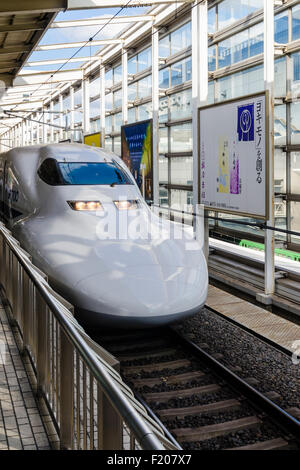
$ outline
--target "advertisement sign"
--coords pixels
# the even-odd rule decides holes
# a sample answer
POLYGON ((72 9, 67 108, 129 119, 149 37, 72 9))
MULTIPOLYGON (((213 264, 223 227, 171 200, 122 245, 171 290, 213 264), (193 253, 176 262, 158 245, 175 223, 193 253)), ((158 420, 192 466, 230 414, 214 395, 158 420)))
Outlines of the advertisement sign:
POLYGON ((96 147, 101 147, 101 137, 100 133, 92 133, 94 134, 85 135, 84 138, 84 144, 96 147))
POLYGON ((152 120, 147 120, 127 125, 121 126, 121 154, 122 158, 132 173, 140 189, 146 200, 152 200, 153 177, 152 172, 152 120))
POLYGON ((199 135, 200 139, 199 154, 200 203, 204 205, 206 209, 243 215, 264 219, 268 218, 268 200, 267 196, 268 184, 268 120, 266 114, 266 108, 268 96, 266 91, 262 93, 227 101, 199 109, 199 135))

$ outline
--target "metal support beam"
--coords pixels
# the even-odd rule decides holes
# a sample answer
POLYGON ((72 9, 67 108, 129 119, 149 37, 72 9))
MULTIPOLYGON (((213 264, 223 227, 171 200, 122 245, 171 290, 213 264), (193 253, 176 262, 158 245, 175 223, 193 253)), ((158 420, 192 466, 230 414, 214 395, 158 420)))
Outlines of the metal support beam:
POLYGON ((82 92, 83 102, 82 106, 83 110, 83 130, 84 134, 85 134, 89 133, 90 127, 90 95, 89 82, 89 78, 85 78, 82 82, 82 92))
MULTIPOLYGON (((208 21, 207 0, 200 4, 196 1, 192 10, 192 37, 197 38, 193 43, 192 52, 192 115, 193 119, 192 123, 193 145, 193 200, 194 212, 198 214, 197 207, 199 203, 199 186, 200 182, 199 163, 199 153, 198 116, 198 108, 207 104, 208 94, 208 27, 207 25, 208 21)), ((209 230, 208 219, 204 219, 204 235, 203 246, 206 259, 208 259, 209 247, 209 230)), ((194 220, 194 227, 197 228, 196 220, 194 220)))
POLYGON ((6 14, 9 15, 21 14, 25 12, 32 13, 39 13, 56 12, 60 10, 65 10, 68 4, 67 0, 43 0, 42 2, 39 0, 11 0, 1 6, 1 14, 2 16, 6 14))
POLYGON ((128 54, 127 49, 122 49, 122 123, 127 125, 128 121, 128 54))
POLYGON ((106 114, 105 106, 105 66, 101 64, 100 69, 100 119, 101 139, 101 145, 104 149, 105 145, 105 112, 106 114))
MULTIPOLYGON (((268 202, 269 208, 269 219, 266 225, 274 226, 274 0, 264 0, 264 80, 265 88, 269 93, 268 113, 269 115, 269 135, 265 135, 269 142, 269 171, 267 172, 268 178, 266 182, 269 186, 269 198, 268 202)), ((271 230, 265 230, 265 294, 270 295, 274 293, 275 285, 274 244, 274 232, 271 230)))
MULTIPOLYGON (((68 5, 67 10, 85 9, 106 8, 124 7, 128 4, 128 0, 68 0, 68 5)), ((139 7, 153 5, 165 4, 169 4, 174 2, 174 0, 131 0, 130 7, 139 7)), ((186 3, 192 3, 192 0, 185 0, 177 4, 179 5, 186 3)))
POLYGON ((45 109, 44 108, 43 117, 43 125, 42 134, 43 138, 42 139, 42 143, 45 144, 47 143, 47 133, 48 129, 47 120, 47 114, 45 109))
POLYGON ((153 127, 153 198, 154 204, 159 204, 159 51, 159 33, 157 27, 153 26, 152 29, 152 87, 153 127))
POLYGON ((154 17, 153 15, 137 15, 135 16, 119 16, 115 17, 109 16, 102 16, 98 18, 92 18, 76 20, 66 20, 62 21, 54 22, 50 25, 50 28, 60 28, 79 27, 105 25, 109 22, 109 24, 126 24, 140 22, 153 21, 154 17))
POLYGON ((63 43, 47 45, 41 45, 36 47, 34 51, 41 51, 54 50, 72 48, 77 48, 86 46, 87 47, 92 46, 96 46, 120 44, 123 42, 122 39, 105 39, 105 40, 83 41, 84 42, 63 43))
MULTIPOLYGON (((70 128, 73 129, 74 129, 74 89, 71 85, 70 92, 70 128)), ((74 139, 74 131, 72 130, 70 134, 70 137, 72 143, 74 139)))
POLYGON ((53 125, 54 119, 53 108, 54 110, 54 104, 52 100, 50 103, 50 112, 51 110, 50 117, 50 125, 51 123, 50 130, 50 142, 53 143, 54 141, 54 129, 53 125))
POLYGON ((65 123, 64 124, 63 106, 63 97, 60 93, 59 98, 59 109, 60 113, 59 117, 61 129, 59 131, 59 140, 63 140, 64 135, 63 134, 63 127, 65 123))

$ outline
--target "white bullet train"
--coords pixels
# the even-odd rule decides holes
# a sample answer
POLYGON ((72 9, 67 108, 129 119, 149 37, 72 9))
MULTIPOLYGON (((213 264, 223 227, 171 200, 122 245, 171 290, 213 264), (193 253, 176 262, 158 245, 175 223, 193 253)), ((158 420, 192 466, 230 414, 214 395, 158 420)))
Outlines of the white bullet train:
POLYGON ((0 205, 1 217, 25 250, 31 254, 34 263, 47 274, 51 285, 75 306, 79 321, 86 325, 110 326, 118 328, 154 327, 171 323, 193 315, 203 306, 206 300, 208 285, 207 266, 200 245, 185 240, 163 235, 148 237, 140 235, 146 226, 156 233, 165 234, 169 228, 168 222, 154 216, 145 202, 130 172, 121 159, 108 150, 77 144, 60 143, 16 148, 0 154, 0 205))

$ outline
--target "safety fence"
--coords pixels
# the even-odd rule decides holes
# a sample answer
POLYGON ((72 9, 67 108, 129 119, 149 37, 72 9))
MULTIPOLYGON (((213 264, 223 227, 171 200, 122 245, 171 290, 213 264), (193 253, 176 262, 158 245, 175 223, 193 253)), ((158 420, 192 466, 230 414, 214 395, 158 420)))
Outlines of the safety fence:
POLYGON ((118 362, 88 336, 73 317, 72 306, 57 294, 48 284, 46 275, 33 265, 29 255, 21 248, 19 243, 4 225, 0 222, 0 281, 10 307, 10 321, 16 324, 21 334, 23 351, 28 354, 36 374, 37 392, 45 401, 50 412, 60 440, 60 448, 65 449, 83 449, 130 450, 138 449, 159 450, 168 450, 181 449, 170 441, 159 424, 149 416, 146 410, 135 397, 132 391, 123 381, 118 371, 118 362))

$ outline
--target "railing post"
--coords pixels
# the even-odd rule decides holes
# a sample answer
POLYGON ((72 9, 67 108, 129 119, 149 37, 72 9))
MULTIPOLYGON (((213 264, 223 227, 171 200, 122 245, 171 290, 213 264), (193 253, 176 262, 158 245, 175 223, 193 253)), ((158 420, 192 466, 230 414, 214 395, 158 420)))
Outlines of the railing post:
POLYGON ((97 395, 98 417, 98 450, 122 450, 122 420, 121 418, 110 402, 102 391, 99 385, 97 387, 97 395))
POLYGON ((40 294, 36 291, 36 307, 37 329, 37 355, 36 359, 37 377, 37 391, 39 395, 46 392, 47 369, 48 365, 48 360, 47 347, 48 343, 47 338, 47 307, 40 294))
POLYGON ((23 336, 23 353, 24 353, 29 342, 29 301, 30 303, 29 294, 30 296, 29 289, 29 278, 24 269, 23 272, 23 282, 22 289, 23 293, 22 298, 22 323, 21 327, 23 336))
POLYGON ((74 415, 73 417, 74 409, 74 360, 73 347, 63 330, 60 328, 60 449, 72 449, 73 445, 74 423, 74 415))

